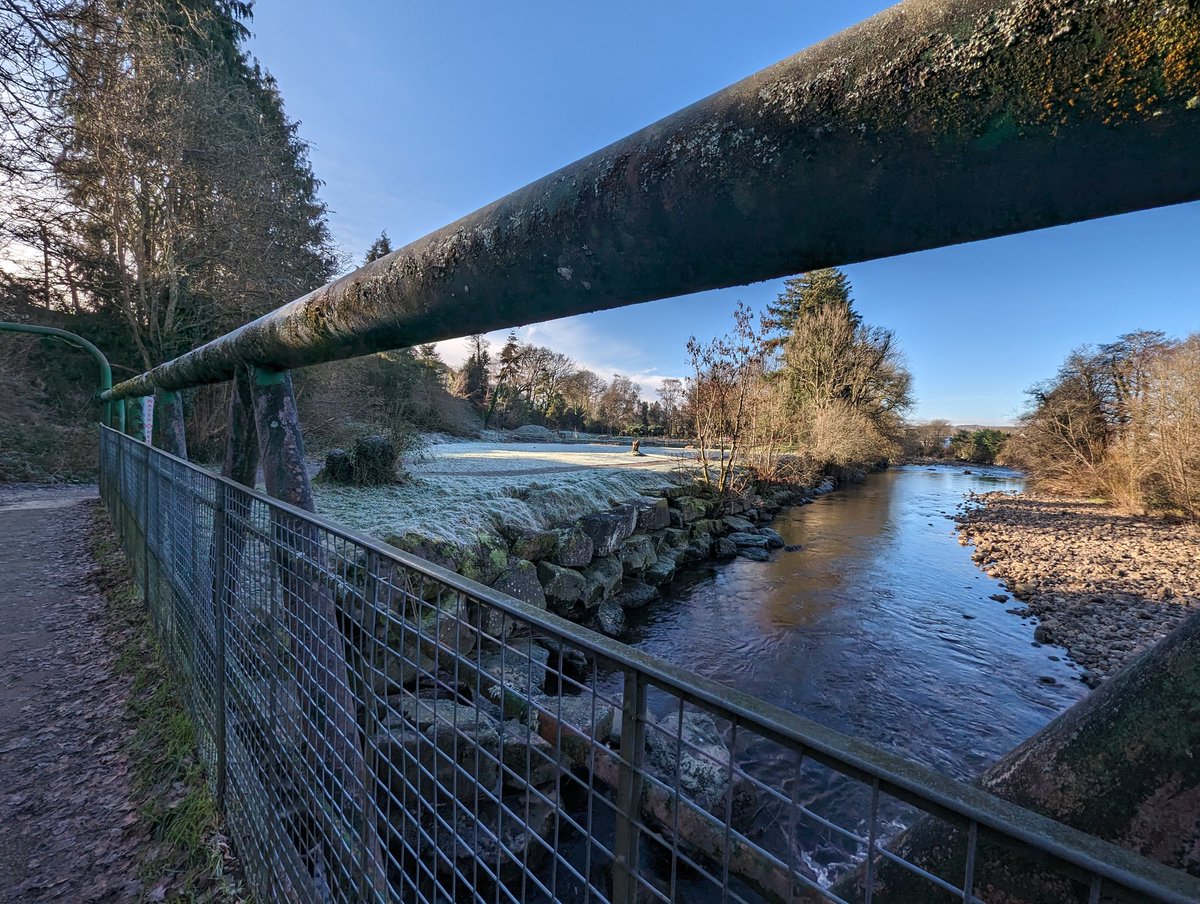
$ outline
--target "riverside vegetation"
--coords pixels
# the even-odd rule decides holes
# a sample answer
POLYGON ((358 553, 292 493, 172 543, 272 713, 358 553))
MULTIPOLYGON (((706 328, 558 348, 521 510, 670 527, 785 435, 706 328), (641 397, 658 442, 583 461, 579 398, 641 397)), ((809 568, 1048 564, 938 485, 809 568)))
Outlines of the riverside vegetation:
POLYGON ((1063 644, 1086 670, 1084 679, 1094 687, 1200 607, 1200 362, 1200 334, 1173 341, 1160 332, 1137 331, 1097 348, 1080 348, 1071 354, 1054 377, 1030 389, 1030 405, 1004 450, 1007 460, 1027 470, 1036 492, 1016 497, 990 493, 961 517, 962 541, 975 543, 975 558, 991 575, 1003 579, 1025 607, 1016 610, 1040 618, 1036 641, 1063 644))

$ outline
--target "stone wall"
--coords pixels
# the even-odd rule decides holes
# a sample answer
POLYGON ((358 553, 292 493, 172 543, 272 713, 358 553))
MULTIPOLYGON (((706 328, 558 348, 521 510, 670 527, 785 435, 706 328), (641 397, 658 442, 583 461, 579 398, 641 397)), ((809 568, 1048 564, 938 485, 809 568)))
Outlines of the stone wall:
POLYGON ((468 545, 411 534, 387 537, 389 543, 523 601, 615 637, 623 635, 626 612, 656 601, 682 567, 712 558, 728 560, 739 556, 763 562, 785 541, 768 525, 782 505, 801 504, 834 488, 831 479, 811 488, 766 489, 721 503, 707 487, 699 484, 666 488, 653 495, 635 497, 609 510, 587 515, 570 524, 544 530, 502 529, 494 534, 480 534, 468 545))

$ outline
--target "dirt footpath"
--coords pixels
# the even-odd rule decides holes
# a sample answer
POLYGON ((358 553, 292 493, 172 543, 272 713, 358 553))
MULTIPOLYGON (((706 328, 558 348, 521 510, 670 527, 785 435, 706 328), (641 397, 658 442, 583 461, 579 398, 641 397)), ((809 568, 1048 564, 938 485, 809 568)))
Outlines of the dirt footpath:
POLYGON ((131 728, 126 722, 127 679, 113 678, 113 649, 105 638, 99 616, 105 602, 88 578, 93 567, 86 546, 95 488, 9 489, 0 492, 0 828, 0 902, 109 902, 138 900, 144 892, 136 877, 138 854, 149 843, 141 831, 129 787, 130 764, 121 747, 131 728))

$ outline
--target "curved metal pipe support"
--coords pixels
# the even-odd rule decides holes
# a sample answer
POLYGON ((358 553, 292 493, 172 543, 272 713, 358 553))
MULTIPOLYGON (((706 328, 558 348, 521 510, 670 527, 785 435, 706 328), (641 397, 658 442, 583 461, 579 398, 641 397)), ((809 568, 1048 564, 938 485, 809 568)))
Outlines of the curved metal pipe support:
MULTIPOLYGON (((100 369, 100 384, 96 396, 103 402, 103 423, 107 426, 113 426, 113 409, 110 393, 113 384, 111 367, 106 357, 97 346, 78 334, 57 328, 10 322, 0 322, 0 330, 52 337, 65 341, 83 350, 93 357, 100 369)), ((116 405, 116 426, 122 433, 125 429, 125 414, 123 405, 116 405)))

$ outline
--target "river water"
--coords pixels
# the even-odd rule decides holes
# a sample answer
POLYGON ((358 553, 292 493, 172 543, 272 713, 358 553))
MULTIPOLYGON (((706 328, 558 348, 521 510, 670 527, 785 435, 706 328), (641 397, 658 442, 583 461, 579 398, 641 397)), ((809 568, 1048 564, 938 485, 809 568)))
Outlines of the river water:
MULTIPOLYGON (((1020 476, 1006 469, 906 466, 878 473, 805 506, 784 510, 772 525, 796 551, 777 551, 766 564, 745 560, 707 566, 680 577, 665 598, 631 615, 624 642, 813 720, 922 763, 955 778, 970 779, 1088 692, 1061 648, 1034 643, 1034 621, 1005 611, 1023 604, 989 599, 1005 589, 972 563, 970 547, 959 546, 953 516, 968 492, 1020 491, 1020 476)), ((863 788, 825 769, 802 773, 802 800, 842 825, 865 830, 863 788)), ((738 766, 787 794, 794 780, 794 762, 771 745, 751 743, 737 751, 738 766)), ((813 837, 803 858, 825 881, 852 864, 856 854, 836 839, 813 837)), ((885 834, 897 832, 913 815, 898 803, 881 811, 885 834)))

